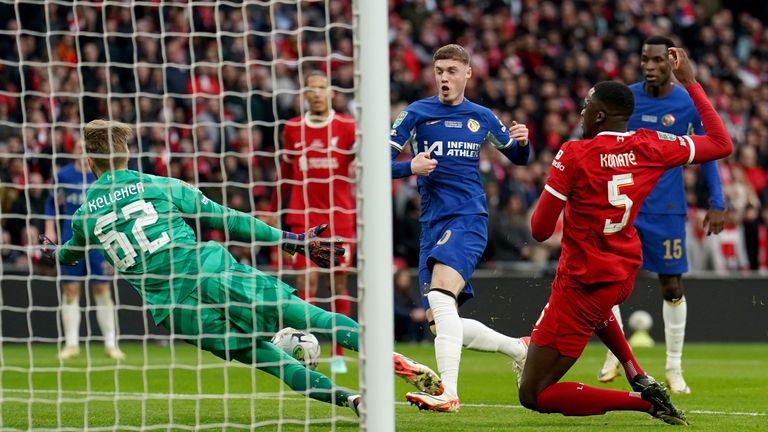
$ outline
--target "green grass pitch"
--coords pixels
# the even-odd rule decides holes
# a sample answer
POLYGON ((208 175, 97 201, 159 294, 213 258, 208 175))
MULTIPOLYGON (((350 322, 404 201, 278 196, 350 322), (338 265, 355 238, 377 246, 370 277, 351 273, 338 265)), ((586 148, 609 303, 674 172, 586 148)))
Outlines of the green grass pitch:
MULTIPOLYGON (((285 388, 279 381, 263 373, 239 366, 223 367, 224 362, 183 343, 169 347, 124 344, 128 359, 117 367, 95 346, 61 368, 55 358, 56 346, 34 344, 31 354, 26 345, 7 345, 0 346, 0 430, 185 430, 352 431, 358 429, 358 422, 350 410, 307 400, 285 388)), ((459 389, 462 399, 462 411, 458 414, 422 412, 404 402, 403 394, 411 389, 406 383, 396 380, 396 424, 399 431, 632 431, 658 429, 671 427, 644 414, 632 412, 613 412, 603 416, 567 417, 557 414, 543 415, 521 408, 516 394, 514 374, 505 356, 464 350, 462 360, 459 389)), ((686 377, 694 393, 672 398, 688 415, 693 431, 767 431, 768 424, 768 344, 689 344, 685 348, 684 362, 686 377)), ((604 348, 592 343, 565 379, 596 385, 595 375, 603 360, 604 348)), ((663 377, 664 347, 635 350, 638 360, 652 376, 663 377)), ((402 345, 397 347, 404 353, 434 367, 434 358, 431 346, 402 345)), ((352 360, 350 373, 336 376, 338 384, 357 388, 356 361, 352 360)), ((617 389, 629 389, 626 381, 622 379, 605 386, 617 389)), ((326 363, 319 369, 329 374, 326 363)))

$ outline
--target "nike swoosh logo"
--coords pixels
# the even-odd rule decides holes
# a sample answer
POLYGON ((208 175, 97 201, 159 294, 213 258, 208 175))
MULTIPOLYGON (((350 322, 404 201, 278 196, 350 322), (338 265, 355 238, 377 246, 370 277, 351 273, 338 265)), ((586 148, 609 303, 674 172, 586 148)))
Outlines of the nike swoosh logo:
POLYGON ((428 125, 432 125, 440 122, 442 120, 433 120, 435 121, 429 121, 425 123, 428 125))

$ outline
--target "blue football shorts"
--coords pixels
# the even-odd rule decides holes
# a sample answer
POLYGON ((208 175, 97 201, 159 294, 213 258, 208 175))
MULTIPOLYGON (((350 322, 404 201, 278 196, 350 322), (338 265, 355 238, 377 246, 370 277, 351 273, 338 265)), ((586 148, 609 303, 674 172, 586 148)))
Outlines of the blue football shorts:
POLYGON ((111 267, 105 260, 100 250, 91 250, 87 255, 87 260, 83 259, 75 266, 59 265, 59 274, 63 282, 81 282, 87 279, 98 282, 109 282, 113 280, 113 271, 111 271, 111 267))
POLYGON ((468 215, 466 216, 459 216, 429 225, 423 224, 420 239, 419 272, 419 282, 422 294, 422 302, 425 308, 430 308, 426 295, 430 285, 432 269, 435 263, 439 262, 448 266, 460 273, 465 282, 465 287, 457 298, 459 306, 475 295, 470 283, 470 279, 486 247, 487 241, 487 215, 468 215))
POLYGON ((663 275, 680 275, 688 272, 688 265, 686 245, 686 215, 651 214, 639 213, 634 224, 638 232, 642 244, 643 262, 643 269, 663 275))

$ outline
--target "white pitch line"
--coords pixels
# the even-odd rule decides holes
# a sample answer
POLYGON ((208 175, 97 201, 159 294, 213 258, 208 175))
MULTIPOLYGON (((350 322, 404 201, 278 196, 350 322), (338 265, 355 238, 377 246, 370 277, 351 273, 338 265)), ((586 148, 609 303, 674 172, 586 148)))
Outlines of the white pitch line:
MULTIPOLYGON (((118 399, 122 396, 128 398, 137 398, 144 397, 154 399, 177 399, 181 400, 208 399, 270 399, 274 400, 276 396, 285 401, 305 401, 306 398, 291 392, 283 394, 277 393, 256 394, 238 393, 221 394, 159 393, 121 392, 120 393, 99 391, 81 391, 67 390, 61 391, 49 390, 10 389, 6 388, 0 390, 0 401, 3 393, 35 393, 49 395, 56 395, 99 396, 106 397, 113 396, 118 399)), ((768 416, 768 412, 752 412, 697 410, 684 410, 685 413, 707 415, 724 415, 758 417, 768 416)), ((501 404, 461 403, 464 407, 511 409, 525 409, 522 405, 501 404)), ((395 402, 396 405, 408 405, 408 402, 395 402)))

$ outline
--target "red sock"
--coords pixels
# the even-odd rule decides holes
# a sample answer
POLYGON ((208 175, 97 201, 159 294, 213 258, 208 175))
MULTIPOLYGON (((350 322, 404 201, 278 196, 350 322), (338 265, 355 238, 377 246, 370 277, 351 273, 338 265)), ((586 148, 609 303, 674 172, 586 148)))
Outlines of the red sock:
POLYGON ((651 403, 642 399, 639 393, 604 389, 587 386, 581 383, 571 382, 563 382, 551 385, 542 391, 537 398, 537 410, 542 413, 561 413, 567 416, 601 415, 608 411, 625 410, 648 412, 652 409, 651 403))
MULTIPOLYGON (((336 297, 334 300, 334 308, 335 312, 346 316, 350 316, 351 312, 351 302, 346 298, 336 297)), ((334 344, 334 349, 335 355, 339 356, 343 356, 344 352, 343 347, 337 344, 334 344)))
POLYGON ((602 322, 603 326, 600 326, 593 331, 616 356, 624 368, 627 377, 630 382, 636 375, 645 373, 637 362, 625 337, 621 328, 611 312, 612 319, 602 322))

